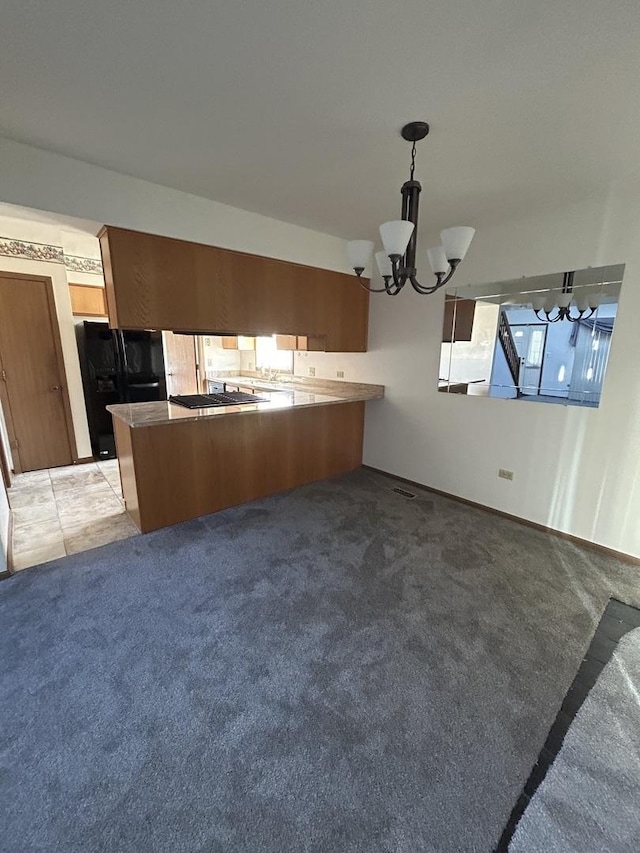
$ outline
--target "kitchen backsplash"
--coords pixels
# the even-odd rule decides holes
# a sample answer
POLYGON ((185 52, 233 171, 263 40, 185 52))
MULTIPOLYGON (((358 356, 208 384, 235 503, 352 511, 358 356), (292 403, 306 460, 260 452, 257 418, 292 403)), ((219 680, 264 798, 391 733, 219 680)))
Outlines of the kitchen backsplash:
POLYGON ((202 340, 203 344, 206 371, 228 371, 235 372, 240 370, 240 357, 241 353, 237 350, 222 349, 222 338, 217 336, 203 336, 202 340))

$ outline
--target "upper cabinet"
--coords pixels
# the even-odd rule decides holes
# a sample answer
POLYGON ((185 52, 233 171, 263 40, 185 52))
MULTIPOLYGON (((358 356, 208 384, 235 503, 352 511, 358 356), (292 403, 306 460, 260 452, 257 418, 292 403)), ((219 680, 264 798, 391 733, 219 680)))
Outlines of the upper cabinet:
POLYGON ((105 289, 101 286, 74 284, 69 283, 69 288, 73 316, 103 317, 107 317, 107 312, 105 300, 105 289))
POLYGON ((368 326, 368 292, 360 286, 355 276, 234 251, 106 226, 100 233, 110 326, 119 328, 172 330, 217 334, 271 335, 276 332, 304 337, 314 342, 313 347, 330 351, 366 351, 368 326))
POLYGON ((446 294, 443 321, 443 334, 442 341, 446 343, 457 341, 471 341, 476 304, 475 300, 459 298, 446 294))

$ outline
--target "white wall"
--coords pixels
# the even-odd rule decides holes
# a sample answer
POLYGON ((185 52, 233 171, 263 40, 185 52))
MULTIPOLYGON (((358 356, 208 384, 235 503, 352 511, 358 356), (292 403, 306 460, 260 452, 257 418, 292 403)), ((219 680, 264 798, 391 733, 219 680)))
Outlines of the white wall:
POLYGON ((640 556, 640 363, 637 356, 638 318, 640 314, 640 179, 611 187, 606 194, 558 210, 552 215, 515 221, 479 233, 456 279, 459 286, 613 263, 627 263, 602 402, 596 410, 437 393, 435 380, 439 365, 444 294, 425 297, 406 291, 395 297, 371 295, 370 349, 368 354, 296 354, 295 373, 306 377, 311 366, 319 377, 335 379, 337 370, 344 370, 344 379, 379 382, 386 386, 385 401, 368 403, 364 459, 367 464, 636 556, 640 556), (497 479, 500 466, 515 471, 513 482, 497 479))
POLYGON ((0 138, 0 201, 92 220, 97 222, 165 235, 340 271, 348 271, 343 241, 337 238, 185 193, 126 176, 56 154, 0 138))
POLYGON ((205 360, 204 368, 206 372, 226 371, 233 372, 239 372, 241 364, 241 352, 237 350, 224 349, 222 345, 223 339, 221 336, 202 336, 203 346, 203 353, 205 360))
MULTIPOLYGON (((22 274, 48 276, 52 281, 56 311, 58 322, 77 450, 79 458, 92 457, 75 333, 68 286, 67 270, 63 264, 32 260, 20 257, 0 256, 0 270, 22 274)), ((0 236, 28 242, 44 243, 63 247, 68 238, 55 226, 0 216, 0 236)), ((77 283, 88 282, 89 276, 76 273, 69 273, 71 280, 77 283)), ((95 238, 81 236, 85 245, 90 239, 93 257, 98 246, 95 238)), ((104 284, 101 276, 91 275, 92 284, 104 284)))
MULTIPOLYGON (((296 357, 296 372, 308 375, 309 366, 316 366, 316 375, 336 379, 336 370, 344 370, 344 378, 386 384, 386 400, 368 403, 365 443, 365 463, 640 557, 640 372, 636 355, 637 319, 640 315, 640 182, 611 187, 610 193, 559 209, 554 215, 513 221, 480 231, 457 277, 458 284, 492 281, 611 263, 627 263, 605 390, 599 410, 440 394, 436 390, 444 294, 424 298, 408 291, 394 298, 372 294, 369 353, 363 354, 309 354, 296 357), (513 483, 497 479, 498 466, 516 471, 513 483)), ((12 142, 0 141, 0 200, 152 232, 165 234, 344 271, 344 241, 127 177, 12 142)), ((421 251, 421 268, 427 266, 421 251)))
POLYGON ((371 404, 367 422, 365 462, 420 482, 640 557, 640 371, 636 354, 637 319, 640 315, 640 182, 629 182, 598 198, 557 211, 556 215, 513 222, 480 232, 458 276, 458 284, 498 280, 619 262, 627 264, 601 408, 593 410, 436 393, 433 378, 437 369, 443 296, 421 297, 408 292, 372 304, 371 333, 374 357, 366 373, 390 386, 385 406, 371 404), (513 483, 496 478, 499 466, 516 471, 513 483))

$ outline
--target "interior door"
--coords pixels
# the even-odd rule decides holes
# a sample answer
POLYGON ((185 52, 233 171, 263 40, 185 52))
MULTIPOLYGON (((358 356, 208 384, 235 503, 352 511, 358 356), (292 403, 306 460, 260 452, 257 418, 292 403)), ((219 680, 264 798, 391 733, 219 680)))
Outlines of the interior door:
POLYGON ((196 351, 195 336, 189 335, 176 334, 167 330, 163 334, 164 357, 166 373, 167 395, 184 395, 195 394, 199 392, 196 365, 196 351))
POLYGON ((568 400, 595 405, 599 404, 608 356, 611 338, 611 330, 598 330, 595 323, 593 327, 579 323, 577 329, 575 348, 574 364, 569 389, 568 400))
POLYGON ((539 395, 541 391, 541 383, 547 328, 546 324, 512 324, 511 328, 515 344, 520 360, 520 378, 519 382, 521 393, 525 395, 539 395))
POLYGON ((14 468, 17 472, 34 470, 71 464, 75 458, 67 390, 52 287, 50 279, 0 273, 0 364, 1 374, 0 391, 11 444, 14 468))

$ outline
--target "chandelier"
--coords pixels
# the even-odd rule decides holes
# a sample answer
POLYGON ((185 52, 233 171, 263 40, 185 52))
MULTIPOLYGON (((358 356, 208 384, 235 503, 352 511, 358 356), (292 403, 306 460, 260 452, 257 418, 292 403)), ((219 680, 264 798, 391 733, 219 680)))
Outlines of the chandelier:
POLYGON ((532 306, 537 318, 550 323, 566 320, 570 322, 575 322, 592 317, 600 304, 601 296, 598 292, 576 294, 573 289, 574 271, 564 272, 562 290, 557 296, 554 291, 537 295, 532 298, 532 306), (577 315, 571 313, 572 303, 577 311, 577 315), (552 317, 553 310, 557 310, 557 314, 552 317))
POLYGON ((364 288, 372 292, 385 292, 390 295, 397 295, 408 281, 419 294, 431 294, 448 282, 465 256, 476 230, 470 227, 453 227, 441 231, 442 245, 428 250, 429 263, 436 280, 433 286, 422 286, 417 279, 416 258, 420 184, 414 177, 416 149, 416 142, 425 138, 429 132, 429 124, 419 121, 406 124, 401 131, 402 138, 412 143, 410 176, 401 189, 402 201, 401 220, 387 222, 379 227, 384 250, 375 253, 377 266, 384 282, 384 288, 369 287, 361 278, 364 271, 370 264, 374 246, 373 241, 363 240, 349 241, 347 248, 349 261, 364 288))

